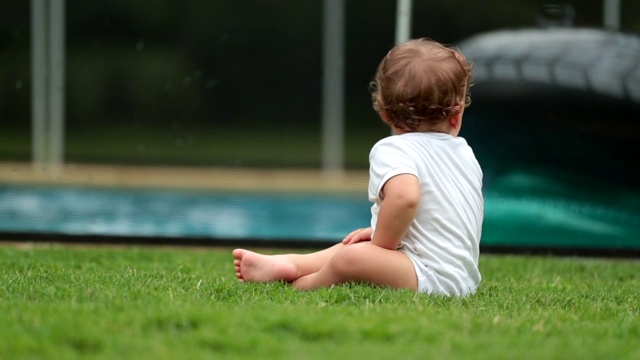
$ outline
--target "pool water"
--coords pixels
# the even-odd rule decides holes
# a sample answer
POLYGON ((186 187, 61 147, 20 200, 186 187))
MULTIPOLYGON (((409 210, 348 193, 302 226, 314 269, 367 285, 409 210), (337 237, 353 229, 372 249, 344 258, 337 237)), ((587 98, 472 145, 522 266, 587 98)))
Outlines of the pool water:
MULTIPOLYGON (((226 192, 63 187, 32 187, 13 185, 0 185, 0 236, 10 239, 13 234, 55 234, 77 236, 202 238, 212 240, 257 240, 273 243, 280 241, 336 242, 355 228, 368 226, 370 219, 370 205, 365 196, 337 194, 307 194, 295 193, 262 194, 247 192, 226 192)), ((481 246, 495 247, 574 248, 640 250, 640 192, 633 190, 625 190, 597 185, 597 190, 571 186, 544 175, 525 173, 512 173, 492 180, 488 175, 485 193, 485 216, 481 246)))
POLYGON ((0 187, 0 231, 8 232, 53 233, 77 235, 133 236, 156 237, 203 237, 233 239, 259 238, 268 240, 289 239, 327 240, 340 238, 356 227, 368 226, 370 213, 367 200, 353 197, 300 194, 276 194, 231 193, 151 190, 122 190, 98 188, 60 188, 8 187, 0 187))

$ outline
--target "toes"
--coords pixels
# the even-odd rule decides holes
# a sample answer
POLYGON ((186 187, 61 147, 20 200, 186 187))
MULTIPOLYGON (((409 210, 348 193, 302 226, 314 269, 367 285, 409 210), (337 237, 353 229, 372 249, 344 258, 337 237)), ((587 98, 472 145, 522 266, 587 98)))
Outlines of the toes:
POLYGON ((243 249, 236 249, 232 251, 232 253, 233 257, 237 259, 237 260, 241 260, 244 255, 246 251, 243 249))

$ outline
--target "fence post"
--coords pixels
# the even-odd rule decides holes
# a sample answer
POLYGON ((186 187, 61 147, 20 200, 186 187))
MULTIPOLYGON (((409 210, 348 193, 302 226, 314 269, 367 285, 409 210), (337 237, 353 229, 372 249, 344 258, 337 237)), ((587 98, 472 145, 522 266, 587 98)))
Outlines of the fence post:
POLYGON ((36 171, 47 173, 54 177, 61 171, 64 155, 65 62, 65 0, 31 0, 31 21, 32 97, 32 161, 36 171))
POLYGON ((397 3, 396 20, 396 24, 395 43, 398 44, 406 41, 410 39, 411 35, 411 22, 412 4, 412 0, 398 0, 397 3))
POLYGON ((603 25, 605 29, 612 30, 620 30, 620 0, 604 0, 603 9, 603 25))
POLYGON ((343 169, 344 163, 344 36, 344 0, 324 0, 323 27, 323 81, 322 104, 322 167, 324 171, 338 171, 343 169))

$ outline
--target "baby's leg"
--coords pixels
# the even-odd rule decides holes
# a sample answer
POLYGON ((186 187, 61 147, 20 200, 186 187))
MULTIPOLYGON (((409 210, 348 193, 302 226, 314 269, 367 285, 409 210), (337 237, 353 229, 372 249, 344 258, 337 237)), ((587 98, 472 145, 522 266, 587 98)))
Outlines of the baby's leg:
POLYGON ((336 252, 345 245, 337 244, 327 249, 309 254, 298 254, 266 255, 242 249, 235 249, 233 252, 236 276, 242 281, 251 282, 249 281, 259 282, 274 281, 279 280, 292 281, 300 277, 316 272, 323 267, 336 252))
POLYGON ((341 247, 335 254, 319 271, 300 277, 293 283, 296 288, 303 290, 307 290, 349 282, 364 282, 376 285, 418 290, 417 276, 412 261, 401 251, 385 249, 367 242, 362 242, 341 247))

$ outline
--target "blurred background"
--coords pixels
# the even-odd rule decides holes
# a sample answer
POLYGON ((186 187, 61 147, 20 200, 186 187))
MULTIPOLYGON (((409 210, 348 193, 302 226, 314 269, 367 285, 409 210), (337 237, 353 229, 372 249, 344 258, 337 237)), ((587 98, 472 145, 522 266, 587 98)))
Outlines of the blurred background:
MULTIPOLYGON (((234 1, 156 0, 138 1, 122 0, 94 1, 66 0, 64 6, 64 92, 61 161, 66 164, 91 164, 242 169, 321 169, 323 165, 323 42, 326 9, 324 0, 252 0, 234 1)), ((494 84, 484 85, 481 78, 472 90, 473 105, 468 109, 462 134, 476 151, 485 172, 488 191, 506 169, 536 168, 548 174, 565 174, 552 180, 554 189, 589 184, 588 192, 599 190, 636 195, 640 181, 635 171, 638 146, 638 103, 633 99, 554 90, 546 96, 515 97, 515 92, 496 93, 494 84)), ((468 46, 472 60, 482 63, 483 52, 468 41, 478 35, 496 31, 550 27, 605 30, 634 37, 640 29, 640 1, 614 1, 620 9, 613 25, 607 23, 604 0, 567 1, 555 4, 537 0, 489 1, 455 0, 412 1, 410 37, 428 37, 447 44, 468 46)), ((368 86, 379 61, 395 43, 397 1, 346 0, 344 6, 344 56, 343 137, 334 145, 344 150, 340 168, 366 171, 370 146, 390 132, 371 108, 368 86)), ((33 7, 30 1, 14 0, 0 2, 0 163, 30 164, 37 149, 33 117, 32 26, 33 7)), ((625 211, 636 215, 624 220, 637 228, 637 207, 634 196, 625 211)))
MULTIPOLYGON (((320 140, 321 120, 323 0, 172 1, 168 0, 132 1, 113 0, 96 2, 66 0, 66 80, 64 160, 68 162, 164 164, 239 167, 319 167, 321 157, 320 140)), ((388 129, 379 122, 370 105, 368 86, 379 61, 394 44, 396 1, 347 0, 345 4, 345 114, 345 166, 353 168, 366 168, 368 150, 377 139, 388 134, 388 129)), ((0 3, 0 161, 31 161, 31 19, 29 1, 13 0, 0 3)), ((429 37, 448 44, 455 44, 477 33, 506 28, 535 27, 543 1, 525 0, 480 2, 464 0, 431 0, 413 2, 411 37, 429 37)), ((566 2, 575 8, 574 26, 602 28, 603 22, 603 0, 566 2)), ((640 29, 640 3, 622 0, 621 31, 634 32, 640 29)))

